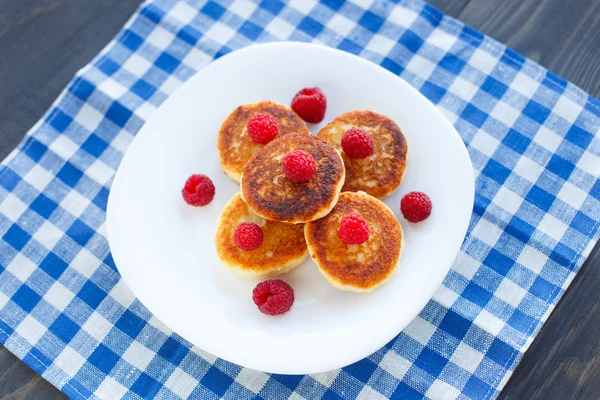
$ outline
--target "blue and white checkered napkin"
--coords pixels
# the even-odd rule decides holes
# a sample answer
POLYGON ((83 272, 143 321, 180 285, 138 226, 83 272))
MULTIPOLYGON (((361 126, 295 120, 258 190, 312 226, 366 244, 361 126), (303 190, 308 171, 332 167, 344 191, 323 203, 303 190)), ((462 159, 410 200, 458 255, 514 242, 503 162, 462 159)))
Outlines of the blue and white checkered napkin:
POLYGON ((159 0, 146 2, 118 36, 91 64, 79 72, 45 117, 0 168, 0 338, 6 347, 72 398, 264 398, 306 398, 487 399, 496 397, 534 337, 598 239, 598 219, 600 215, 600 103, 572 85, 511 50, 417 0, 408 0, 397 4, 384 0, 263 1, 259 4, 245 0, 196 1, 159 0), (123 283, 112 260, 106 238, 105 211, 111 179, 135 133, 171 92, 213 59, 251 43, 277 40, 314 41, 361 55, 401 76, 436 104, 457 129, 469 149, 476 177, 476 200, 469 232, 454 266, 442 286, 422 312, 397 338, 368 358, 340 370, 308 376, 279 376, 246 369, 219 359, 186 342, 151 315, 123 283))

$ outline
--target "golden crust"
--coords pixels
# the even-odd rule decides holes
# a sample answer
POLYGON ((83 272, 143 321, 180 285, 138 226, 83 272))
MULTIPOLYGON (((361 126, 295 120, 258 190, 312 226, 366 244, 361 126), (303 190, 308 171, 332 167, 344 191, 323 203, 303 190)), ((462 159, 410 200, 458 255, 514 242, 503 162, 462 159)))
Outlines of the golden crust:
POLYGON ((305 236, 308 246, 309 253, 328 282, 338 289, 361 292, 368 292, 379 286, 389 279, 399 263, 403 240, 403 233, 400 224, 390 209, 381 201, 363 192, 344 192, 340 194, 338 203, 326 217, 306 224, 305 229, 305 236), (367 221, 370 231, 370 236, 367 242, 359 245, 348 245, 342 242, 338 235, 338 231, 341 218, 351 213, 358 213, 367 221))
POLYGON ((311 134, 303 121, 295 112, 285 105, 270 101, 261 101, 239 106, 225 119, 220 129, 218 136, 217 148, 219 153, 221 165, 226 174, 235 182, 239 183, 241 173, 246 162, 264 146, 256 143, 251 140, 247 133, 246 125, 251 116, 260 112, 266 112, 272 115, 276 120, 279 130, 278 136, 294 133, 311 134))
POLYGON ((217 253, 224 264, 238 274, 245 277, 260 279, 285 273, 302 263, 307 255, 307 248, 304 236, 303 226, 264 220, 251 212, 238 193, 227 203, 221 214, 215 238, 217 253), (235 246, 233 239, 235 229, 240 222, 254 222, 261 226, 263 233, 263 242, 259 248, 251 251, 244 251, 235 246))
POLYGON ((350 111, 342 114, 321 129, 317 135, 336 148, 342 155, 346 170, 346 180, 342 190, 354 192, 361 190, 377 198, 383 198, 390 194, 398 188, 403 178, 406 168, 406 162, 408 150, 407 141, 396 123, 387 117, 369 110, 363 111, 350 111), (342 151, 341 142, 344 133, 351 128, 361 129, 369 133, 374 143, 374 154, 363 159, 351 159, 342 151))
POLYGON ((243 199, 256 214, 270 220, 292 223, 302 223, 320 218, 327 214, 336 204, 345 177, 343 161, 339 153, 324 141, 312 135, 290 134, 278 138, 272 141, 250 159, 244 168, 241 179, 241 194, 243 199), (292 181, 285 176, 282 166, 282 158, 289 152, 295 150, 301 150, 310 154, 315 158, 317 165, 316 173, 310 181, 298 183, 292 181))

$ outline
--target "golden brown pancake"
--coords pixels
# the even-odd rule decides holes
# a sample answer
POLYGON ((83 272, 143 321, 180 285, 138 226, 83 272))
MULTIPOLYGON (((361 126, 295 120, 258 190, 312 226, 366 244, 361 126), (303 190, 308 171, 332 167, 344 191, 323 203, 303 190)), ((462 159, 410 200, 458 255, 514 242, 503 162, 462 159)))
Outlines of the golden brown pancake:
POLYGON ((265 145, 254 143, 248 135, 246 125, 251 116, 260 112, 266 112, 272 115, 276 121, 279 129, 278 136, 294 133, 311 134, 302 119, 291 109, 285 105, 270 101, 262 101, 239 106, 225 119, 219 131, 217 147, 220 157, 221 166, 226 174, 238 184, 241 172, 247 161, 265 145))
POLYGON ((403 238, 403 231, 398 221, 390 209, 382 202, 374 197, 360 191, 358 192, 344 192, 340 194, 338 203, 326 217, 305 224, 305 236, 308 246, 309 253, 328 282, 335 287, 346 291, 366 292, 370 291, 386 282, 398 265, 402 248, 403 238), (358 213, 365 219, 369 227, 370 233, 369 239, 365 243, 348 245, 339 238, 338 232, 341 218, 352 213, 358 213))
POLYGON ((249 278, 264 278, 286 273, 303 262, 307 255, 307 247, 304 238, 304 230, 302 225, 295 225, 266 220, 254 214, 243 201, 238 193, 226 205, 221 214, 215 240, 217 252, 223 263, 239 275, 249 278), (263 233, 263 241, 260 247, 254 250, 246 251, 239 249, 234 243, 233 237, 236 227, 243 222, 253 222, 261 226, 263 233))
POLYGON ((337 150, 330 146, 324 141, 312 135, 294 134, 288 134, 272 141, 250 159, 244 168, 241 179, 241 194, 243 199, 256 214, 270 220, 292 223, 302 223, 320 218, 327 214, 336 204, 345 177, 343 161, 337 150), (287 178, 283 171, 282 160, 285 155, 294 150, 301 150, 310 154, 315 158, 317 167, 314 175, 308 182, 295 182, 287 178))
POLYGON ((346 170, 346 180, 342 190, 355 192, 361 190, 371 195, 381 199, 395 191, 399 186, 405 173, 408 148, 406 140, 397 124, 387 117, 369 110, 364 111, 350 111, 342 114, 321 129, 317 135, 336 148, 342 155, 346 170), (370 156, 363 159, 351 159, 342 150, 341 141, 345 132, 352 128, 360 129, 370 134, 374 143, 374 153, 370 156))

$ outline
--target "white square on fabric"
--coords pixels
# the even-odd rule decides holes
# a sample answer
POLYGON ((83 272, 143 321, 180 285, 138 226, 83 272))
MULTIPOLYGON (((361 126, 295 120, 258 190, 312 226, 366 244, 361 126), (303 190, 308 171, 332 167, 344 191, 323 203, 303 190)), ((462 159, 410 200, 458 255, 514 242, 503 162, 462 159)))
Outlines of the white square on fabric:
POLYGON ((64 232, 63 232, 49 221, 45 221, 43 223, 33 237, 48 250, 52 250, 59 240, 64 236, 64 232))
POLYGON ((4 292, 0 291, 0 309, 4 308, 10 299, 4 292))
POLYGON ((517 259, 518 263, 524 266, 536 274, 539 275, 549 258, 547 256, 536 249, 530 246, 525 246, 519 255, 517 259))
POLYGON ((418 316, 405 328, 404 333, 411 337, 420 343, 425 347, 437 329, 436 327, 427 321, 418 316))
MULTIPOLYGON (((179 368, 176 368, 171 374, 165 383, 165 386, 172 390, 175 393, 182 398, 188 398, 199 382, 191 376, 179 368)), ((246 370, 247 369, 242 369, 242 372, 246 370)))
POLYGON ((80 194, 75 190, 70 190, 64 198, 60 203, 60 205, 63 209, 68 210, 70 214, 77 218, 82 214, 84 210, 88 207, 91 202, 90 200, 80 194))
MULTIPOLYGON (((337 34, 341 36, 346 37, 353 29, 356 25, 356 22, 351 20, 340 14, 334 14, 331 19, 327 22, 326 26, 331 30, 337 34)), ((374 38, 379 36, 381 35, 375 35, 374 38)))
POLYGON ((158 25, 156 25, 149 35, 146 37, 145 41, 160 50, 164 50, 168 48, 171 44, 175 38, 174 34, 158 25))
POLYGON ((436 69, 437 65, 429 60, 415 53, 407 65, 406 70, 420 77, 425 80, 428 80, 432 73, 436 69))
POLYGON ((357 399, 362 400, 387 400, 387 397, 378 392, 374 389, 367 385, 366 384, 358 395, 357 399))
POLYGON ((484 73, 484 74, 489 75, 494 69, 498 63, 499 59, 481 48, 477 48, 473 53, 469 61, 470 65, 484 73))
POLYGON ((494 294, 494 296, 504 301, 510 305, 514 308, 518 308, 519 305, 527 293, 527 291, 518 285, 507 278, 504 278, 494 294))
POLYGON ((577 168, 593 176, 597 176, 600 175, 600 158, 588 151, 583 153, 581 157, 577 163, 577 168))
POLYGON ((243 19, 248 19, 253 14, 257 7, 255 4, 247 0, 236 0, 231 4, 227 7, 228 11, 238 15, 243 19))
POLYGON ((235 36, 236 31, 230 28, 226 25, 220 22, 216 21, 208 31, 204 35, 216 41, 221 44, 225 44, 235 36))
POLYGON ((402 27, 408 28, 415 22, 419 15, 415 12, 407 9, 403 7, 393 7, 389 15, 388 20, 402 27))
POLYGON ((528 158, 522 155, 517 163, 513 169, 513 173, 527 180, 532 183, 536 182, 542 173, 544 169, 544 167, 528 158))
POLYGON ((576 186, 567 181, 566 180, 557 195, 557 198, 569 205, 575 209, 579 210, 589 195, 584 191, 576 186))
POLYGON ((491 247, 495 246, 503 232, 503 230, 493 223, 482 218, 481 218, 475 227, 473 233, 476 237, 491 247))
POLYGON ((24 180, 36 189, 41 192, 47 187, 47 186, 54 178, 53 174, 52 174, 38 164, 37 164, 32 167, 30 171, 25 175, 24 180))
MULTIPOLYGON (((145 121, 147 121, 156 110, 157 108, 148 102, 145 102, 138 106, 134 112, 135 114, 145 121)), ((128 140, 127 147, 133 138, 133 136, 132 135, 128 140)), ((123 133, 126 131, 122 130, 120 134, 116 137, 118 138, 123 135, 123 133)), ((115 140, 117 139, 113 140, 113 145, 114 147, 115 140)), ((126 150, 126 146, 125 149, 123 150, 126 150)))
POLYGON ((301 13, 305 15, 308 15, 312 9, 316 6, 317 2, 318 1, 312 0, 290 0, 288 3, 288 7, 294 8, 295 9, 301 13))
POLYGON ((198 10, 184 2, 179 2, 169 11, 168 15, 172 17, 187 25, 198 15, 198 10))
POLYGON ((109 294, 120 304, 125 308, 128 308, 135 299, 135 296, 129 287, 124 283, 123 279, 120 279, 117 283, 112 289, 109 294))
POLYGON ((113 99, 118 99, 125 94, 129 92, 129 88, 124 86, 115 80, 110 77, 108 77, 98 85, 96 88, 105 94, 109 97, 113 99))
POLYGON ((494 336, 497 336, 505 325, 505 322, 495 316, 486 310, 482 309, 475 319, 474 323, 494 336))
MULTIPOLYGON (((125 152, 133 140, 134 136, 122 129, 114 138, 111 143, 111 146, 117 150, 123 153, 125 152)), ((148 102, 143 104, 149 104, 148 102)))
POLYGON ((528 98, 533 98, 539 87, 540 83, 528 76, 525 72, 519 71, 516 75, 512 82, 510 83, 510 87, 516 90, 524 95, 528 98))
POLYGON ((73 349, 67 345, 54 361, 54 365, 55 365, 62 370, 71 377, 74 377, 79 370, 85 363, 85 358, 83 357, 73 349))
POLYGON ((27 210, 28 206, 17 197, 11 193, 8 193, 2 202, 0 202, 0 213, 11 221, 14 222, 27 210))
POLYGON ((452 400, 458 398, 460 394, 460 391, 452 386, 438 379, 436 379, 430 387, 426 393, 426 396, 431 399, 442 400, 452 400))
POLYGON ((474 148, 490 158, 492 158, 495 152, 500 144, 500 141, 494 137, 488 134, 484 130, 479 130, 478 132, 470 142, 470 146, 474 148))
POLYGON ((46 301, 59 311, 63 312, 68 305, 75 296, 76 295, 58 281, 53 284, 45 295, 44 298, 46 301))
POLYGON ((136 53, 132 53, 130 57, 126 60, 122 67, 125 70, 129 72, 138 78, 142 78, 148 71, 153 65, 150 61, 136 53))
POLYGON ((459 296, 458 294, 442 285, 439 287, 434 295, 434 299, 447 308, 449 308, 455 303, 459 296))
POLYGON ((564 96, 560 96, 552 111, 555 114, 561 117, 567 121, 572 124, 576 121, 583 109, 583 107, 569 99, 568 97, 563 95, 564 96))
POLYGON ((186 65, 195 70, 198 70, 210 63, 212 61, 212 57, 203 51, 193 46, 185 56, 182 61, 186 65))
POLYGON ((97 312, 95 310, 85 322, 82 327, 87 333, 99 342, 103 340, 113 327, 113 325, 100 314, 97 312))
POLYGON ((173 93, 176 89, 180 87, 183 82, 174 76, 173 75, 169 75, 161 85, 160 87, 160 91, 164 93, 169 95, 173 93))
POLYGON ((406 373, 411 367, 413 363, 399 355, 392 350, 391 350, 386 353, 381 361, 378 366, 399 380, 402 380, 406 373))
POLYGON ((269 379, 269 375, 265 373, 248 369, 247 368, 243 368, 235 379, 238 383, 250 390, 255 394, 259 393, 269 379))
POLYGON ((339 374, 339 370, 332 370, 334 371, 329 371, 321 373, 319 373, 311 375, 316 381, 320 383, 324 386, 326 387, 330 387, 335 380, 339 374))
POLYGON ((462 368, 471 373, 474 373, 478 366, 481 362, 485 355, 469 346, 462 341, 455 350, 450 360, 462 368))
POLYGON ((533 136, 533 141, 540 145, 552 153, 556 152, 557 149, 564 139, 563 138, 544 126, 542 125, 534 137, 533 136))
POLYGON ((99 159, 98 159, 89 166, 85 172, 85 174, 101 185, 106 185, 107 182, 114 176, 115 170, 107 165, 99 159))
POLYGON ((16 328, 16 332, 22 337, 28 341, 31 345, 35 345, 42 336, 46 333, 47 329, 45 326, 30 315, 27 315, 16 328))
POLYGON ((123 397, 127 393, 128 389, 115 380, 111 376, 106 376, 94 393, 98 398, 103 399, 118 399, 123 397))
POLYGON ((470 256, 464 252, 460 252, 455 261, 453 267, 455 271, 468 279, 472 279, 478 270, 481 265, 481 263, 470 256))
POLYGON ((521 110, 518 110, 504 102, 500 100, 492 110, 490 114, 491 117, 504 124, 509 128, 513 127, 515 123, 521 114, 521 110))
POLYGON ((155 352, 147 348, 143 345, 136 341, 133 341, 122 356, 123 359, 133 366, 141 370, 145 370, 156 354, 155 352))
POLYGON ((567 230, 569 226, 550 214, 546 213, 538 225, 537 228, 539 231, 544 233, 551 237, 558 242, 560 241, 567 230))
POLYGON ((86 249, 82 248, 72 261, 71 260, 70 266, 87 278, 89 279, 97 269, 101 262, 99 259, 86 249))
POLYGON ((390 39, 383 35, 375 34, 370 41, 366 47, 366 49, 375 53, 385 56, 392 50, 397 43, 396 41, 390 39))
POLYGON ((50 144, 49 149, 57 155, 65 160, 68 160, 79 150, 80 146, 74 142, 64 134, 56 137, 56 139, 50 144))
POLYGON ((502 186, 494 197, 493 202, 504 210, 512 214, 516 214, 520 207, 523 201, 523 197, 520 196, 509 189, 505 186, 502 186))
POLYGON ((288 39, 293 32, 295 31, 296 27, 283 19, 278 17, 274 17, 268 24, 265 29, 268 32, 274 36, 280 39, 288 39))
POLYGON ((104 118, 104 115, 89 105, 88 104, 84 104, 79 111, 75 119, 77 123, 89 131, 94 132, 97 128, 104 118))
POLYGON ((468 102, 470 102, 474 95, 478 92, 479 88, 470 82, 464 79, 459 76, 457 76, 454 80, 448 91, 462 99, 468 102))
POLYGON ((445 52, 449 52, 458 40, 457 36, 450 35, 443 31, 439 30, 434 30, 430 37, 428 39, 428 43, 444 51, 445 52))

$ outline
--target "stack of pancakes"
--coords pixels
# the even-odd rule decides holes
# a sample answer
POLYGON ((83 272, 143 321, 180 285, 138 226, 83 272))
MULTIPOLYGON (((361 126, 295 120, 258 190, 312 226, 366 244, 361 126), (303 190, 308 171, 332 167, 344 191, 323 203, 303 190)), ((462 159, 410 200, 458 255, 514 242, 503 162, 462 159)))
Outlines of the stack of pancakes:
POLYGON ((230 178, 241 185, 240 192, 231 199, 221 214, 215 240, 218 254, 224 264, 240 275, 251 278, 265 278, 285 273, 301 264, 309 253, 328 282, 338 289, 361 292, 370 291, 388 280, 399 263, 403 240, 402 228, 393 213, 380 199, 390 194, 398 188, 404 176, 408 147, 404 136, 399 128, 391 119, 371 111, 351 111, 340 115, 313 136, 302 120, 287 106, 271 101, 263 101, 237 107, 224 121, 219 132, 218 147, 222 168, 230 178), (317 165, 315 175, 307 182, 295 182, 287 178, 283 171, 282 158, 293 150, 301 150, 313 156, 317 165), (255 144, 248 136, 246 125, 251 116, 259 112, 267 112, 275 118, 279 129, 277 137, 266 145, 255 144), (340 142, 344 134, 351 127, 365 131, 373 138, 374 151, 371 156, 361 159, 352 159, 343 153, 340 142), (346 244, 339 238, 338 231, 341 218, 351 213, 359 213, 369 226, 370 238, 363 244, 346 244), (235 229, 241 222, 254 222, 263 229, 263 243, 256 250, 244 251, 235 246, 233 239, 235 229))

